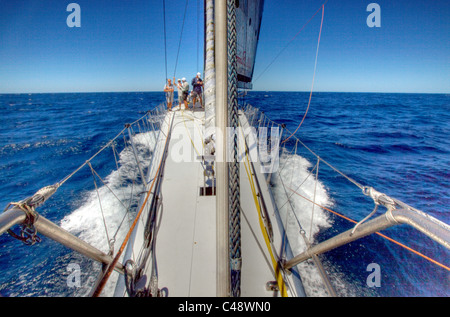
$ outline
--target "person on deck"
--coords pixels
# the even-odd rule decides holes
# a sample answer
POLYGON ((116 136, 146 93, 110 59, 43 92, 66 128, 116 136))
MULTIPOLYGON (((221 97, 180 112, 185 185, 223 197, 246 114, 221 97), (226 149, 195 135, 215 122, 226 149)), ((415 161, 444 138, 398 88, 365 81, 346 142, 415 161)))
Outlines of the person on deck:
POLYGON ((167 83, 164 88, 164 92, 166 93, 166 97, 167 107, 168 111, 171 111, 173 102, 174 92, 174 87, 170 78, 169 80, 168 78, 167 83))
POLYGON ((194 107, 198 96, 198 99, 199 97, 201 107, 203 108, 202 93, 203 82, 201 78, 200 77, 201 73, 197 73, 196 77, 193 78, 191 83, 193 87, 193 107, 194 107))
POLYGON ((182 101, 184 102, 185 108, 186 109, 188 109, 188 101, 189 89, 189 85, 185 78, 183 76, 182 81, 182 87, 181 85, 182 91, 182 101))
POLYGON ((174 85, 177 87, 178 99, 179 109, 181 109, 181 106, 183 102, 182 95, 182 83, 181 79, 178 79, 176 84, 174 85))

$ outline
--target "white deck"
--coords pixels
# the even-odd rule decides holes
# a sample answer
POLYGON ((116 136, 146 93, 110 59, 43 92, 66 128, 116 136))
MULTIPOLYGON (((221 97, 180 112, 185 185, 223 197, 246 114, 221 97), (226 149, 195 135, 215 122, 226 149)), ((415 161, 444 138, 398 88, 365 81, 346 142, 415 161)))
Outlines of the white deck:
POLYGON ((167 287, 169 296, 187 297, 196 296, 215 296, 216 290, 216 235, 215 196, 199 196, 199 188, 203 186, 203 168, 201 162, 197 160, 197 152, 202 153, 202 140, 199 134, 204 113, 188 111, 174 111, 174 119, 172 133, 162 186, 163 204, 163 213, 157 239, 158 283, 160 288, 167 287), (196 147, 192 146, 191 139, 196 147))

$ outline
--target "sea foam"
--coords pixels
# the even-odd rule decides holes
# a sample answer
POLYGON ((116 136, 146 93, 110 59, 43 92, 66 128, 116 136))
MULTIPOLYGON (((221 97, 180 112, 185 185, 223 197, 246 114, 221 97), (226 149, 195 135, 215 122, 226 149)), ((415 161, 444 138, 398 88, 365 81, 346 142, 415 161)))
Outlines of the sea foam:
MULTIPOLYGON (((100 250, 106 253, 110 252, 110 246, 115 254, 116 253, 127 233, 136 213, 136 208, 141 194, 144 190, 136 163, 136 159, 132 149, 129 145, 116 156, 118 169, 113 171, 101 181, 96 177, 97 187, 86 193, 81 206, 62 219, 61 227, 100 250)), ((150 132, 133 135, 133 140, 141 166, 149 166, 155 142, 155 134, 150 132)), ((103 293, 104 296, 112 296, 114 289, 114 285, 118 277, 116 273, 112 275, 103 293)), ((115 159, 111 150, 111 160, 115 159)))

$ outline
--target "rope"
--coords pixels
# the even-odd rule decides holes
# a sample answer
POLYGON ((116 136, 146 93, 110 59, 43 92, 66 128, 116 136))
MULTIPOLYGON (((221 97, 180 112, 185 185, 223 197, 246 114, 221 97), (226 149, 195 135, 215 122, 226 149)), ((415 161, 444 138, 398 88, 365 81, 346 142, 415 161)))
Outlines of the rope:
POLYGON ((104 150, 110 146, 112 142, 113 142, 127 129, 125 128, 120 132, 111 140, 97 152, 90 158, 81 165, 71 173, 60 181, 58 184, 60 186, 66 182, 68 180, 92 160, 99 154, 104 150))
MULTIPOLYGON (((229 209, 230 233, 229 240, 230 246, 231 290, 231 295, 235 297, 240 297, 241 261, 241 244, 240 205, 240 189, 239 164, 238 135, 234 133, 231 141, 232 147, 232 160, 229 164, 229 209)), ((236 18, 236 0, 227 0, 227 41, 228 45, 227 49, 228 53, 228 107, 229 125, 235 131, 239 124, 237 92, 237 49, 236 18)))
POLYGON ((8 229, 7 232, 13 237, 21 241, 27 245, 32 245, 37 242, 41 242, 41 239, 36 235, 37 231, 34 225, 35 221, 38 219, 39 215, 34 209, 44 204, 57 190, 61 186, 58 182, 57 184, 46 186, 37 191, 34 195, 23 200, 19 202, 12 202, 7 205, 3 212, 6 212, 12 205, 20 209, 25 213, 26 217, 21 226, 21 231, 19 236, 11 230, 13 229, 8 229))
POLYGON ((185 8, 182 25, 179 42, 177 54, 175 66, 173 78, 174 76, 175 78, 177 66, 179 55, 182 39, 183 30, 184 28, 185 20, 188 4, 188 0, 186 0, 185 8))
POLYGON ((100 196, 98 189, 97 183, 95 177, 95 172, 90 162, 88 162, 88 166, 90 167, 96 191, 100 209, 102 217, 103 223, 105 230, 106 235, 110 250, 112 251, 111 248, 111 241, 109 236, 108 229, 106 222, 100 196))
POLYGON ((12 202, 8 204, 4 210, 5 213, 12 205, 20 209, 25 213, 26 217, 24 221, 21 226, 20 235, 16 234, 11 228, 7 230, 8 234, 14 238, 21 241, 26 245, 33 245, 37 243, 41 242, 41 238, 37 235, 37 231, 34 225, 35 222, 39 216, 35 211, 34 207, 22 201, 20 202, 12 202))
MULTIPOLYGON (((125 127, 112 139, 91 157, 71 173, 64 178, 59 182, 57 184, 58 187, 61 186, 80 170, 102 152, 107 148, 112 145, 115 141, 117 139, 122 135, 127 128, 125 127)), ((134 125, 135 124, 139 121, 144 119, 147 116, 149 116, 150 112, 148 112, 140 118, 130 124, 130 126, 134 125)), ((157 112, 157 108, 153 109, 157 112)))
POLYGON ((166 82, 168 77, 167 72, 167 46, 166 25, 165 8, 165 0, 163 0, 163 15, 164 33, 164 40, 165 58, 165 74, 166 82))
POLYGON ((305 113, 300 123, 294 132, 286 139, 280 144, 282 144, 286 142, 295 134, 305 120, 307 114, 310 107, 311 99, 314 85, 316 70, 318 55, 322 29, 324 16, 324 8, 325 4, 323 4, 322 7, 322 14, 320 28, 317 45, 316 52, 314 68, 313 76, 310 94, 309 97, 308 105, 305 113))
MULTIPOLYGON (((359 188, 364 192, 365 191, 367 187, 364 186, 345 174, 341 171, 326 161, 312 150, 299 139, 295 136, 296 143, 298 142, 314 156, 322 162, 349 181, 359 188)), ((272 122, 282 128, 282 125, 274 122, 272 120, 268 119, 269 122, 272 122)), ((286 131, 290 132, 287 128, 286 131)))
POLYGON ((310 18, 302 27, 292 39, 284 46, 270 63, 266 67, 255 80, 254 82, 256 82, 267 70, 280 56, 284 51, 297 37, 310 22, 317 14, 323 7, 328 1, 328 0, 324 2, 319 8, 310 18))
MULTIPOLYGON (((385 235, 378 232, 374 232, 378 235, 396 244, 429 261, 449 271, 450 271, 450 267, 448 267, 429 257, 403 244, 385 235)), ((354 220, 339 213, 321 205, 316 203, 315 202, 300 194, 291 188, 288 187, 293 193, 318 206, 344 219, 353 223, 357 224, 357 221, 354 220)))
MULTIPOLYGON (((313 200, 316 201, 316 194, 318 179, 319 168, 320 158, 317 159, 316 168, 315 182, 314 191, 313 200)), ((312 231, 314 216, 314 205, 315 207, 314 203, 312 206, 312 210, 310 226, 309 237, 309 241, 313 240, 312 239, 312 231)))
POLYGON ((250 171, 250 163, 248 155, 249 151, 245 142, 246 149, 244 165, 245 169, 252 193, 252 195, 258 214, 259 222, 261 231, 263 235, 266 246, 270 256, 274 272, 278 287, 281 293, 282 297, 287 297, 287 288, 281 272, 281 268, 274 254, 268 232, 261 215, 262 215, 260 202, 257 196, 255 184, 253 176, 255 175, 250 171))
POLYGON ((199 0, 197 0, 197 21, 196 25, 197 27, 196 31, 197 43, 197 57, 196 62, 197 71, 199 68, 199 37, 200 39, 199 33, 199 29, 200 25, 199 21, 200 11, 199 0))
MULTIPOLYGON (((280 180, 282 184, 283 189, 287 198, 287 201, 278 209, 280 209, 286 205, 286 203, 289 203, 290 207, 300 229, 300 233, 305 243, 305 245, 309 247, 311 245, 310 241, 306 236, 306 232, 303 228, 299 219, 297 215, 294 211, 294 207, 292 204, 290 199, 293 194, 289 196, 286 190, 286 186, 287 187, 284 183, 282 176, 281 178, 280 170, 279 174, 280 176, 280 180)), ((285 222, 287 225, 288 221, 288 217, 291 213, 286 212, 286 217, 285 222)), ((303 182, 305 182, 309 175, 308 176, 303 182)), ((302 183, 298 188, 303 184, 304 183, 302 183)))
MULTIPOLYGON (((130 205, 127 207, 124 203, 111 188, 102 178, 92 166, 90 162, 87 162, 88 166, 90 167, 93 178, 94 185, 96 190, 100 208, 104 226, 111 253, 112 253, 112 243, 114 243, 117 235, 125 219, 130 212, 131 202, 130 198, 130 205), (116 230, 112 238, 109 237, 108 229, 107 227, 106 220, 103 209, 100 195, 95 176, 101 181, 101 182, 126 210, 126 212, 116 230)), ((131 197, 133 196, 133 191, 135 182, 133 177, 132 185, 133 184, 132 188, 131 197)), ((118 166, 116 158, 114 154, 117 170, 119 170, 119 166, 118 166)), ((112 146, 114 152, 115 152, 114 146, 112 146)), ((136 175, 136 168, 135 170, 135 177, 136 175)), ((127 150, 131 151, 130 149, 127 150)), ((122 192, 123 194, 123 187, 122 192)))
MULTIPOLYGON (((183 122, 188 136, 190 140, 191 144, 193 147, 195 151, 200 158, 201 154, 197 149, 192 138, 188 128, 186 124, 184 113, 184 111, 181 111, 182 116, 183 118, 183 122)), ((204 165, 202 160, 200 163, 205 171, 206 169, 204 165)), ((192 119, 195 127, 195 123, 194 119, 198 119, 194 116, 192 119)), ((203 148, 204 150, 204 145, 203 138, 201 138, 203 148)))

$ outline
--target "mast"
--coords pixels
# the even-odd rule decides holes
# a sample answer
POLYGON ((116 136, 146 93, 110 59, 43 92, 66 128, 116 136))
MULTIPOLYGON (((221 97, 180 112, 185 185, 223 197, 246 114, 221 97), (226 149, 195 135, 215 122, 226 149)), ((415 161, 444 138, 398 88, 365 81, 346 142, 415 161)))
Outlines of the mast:
POLYGON ((227 15, 227 4, 225 0, 215 2, 214 12, 215 18, 215 50, 216 80, 216 148, 215 146, 216 184, 217 188, 216 193, 216 223, 217 231, 216 235, 217 251, 217 296, 222 297, 229 296, 230 292, 230 273, 228 236, 229 232, 229 223, 228 204, 229 200, 228 189, 228 167, 226 159, 227 145, 227 137, 225 132, 228 124, 227 93, 227 15))
MULTIPOLYGON (((240 167, 238 149, 238 137, 236 133, 239 123, 237 97, 238 84, 244 88, 250 88, 253 74, 254 61, 261 22, 263 0, 255 0, 243 3, 233 0, 215 1, 215 37, 216 95, 216 154, 215 158, 216 168, 217 252, 217 296, 240 296, 240 280, 242 259, 241 248, 240 199, 240 178, 239 173, 240 167), (236 17, 239 10, 239 19, 236 17), (238 68, 238 56, 240 63, 238 68)), ((208 114, 204 121, 208 123, 208 114)))

